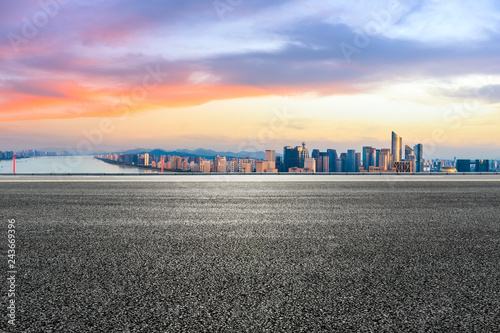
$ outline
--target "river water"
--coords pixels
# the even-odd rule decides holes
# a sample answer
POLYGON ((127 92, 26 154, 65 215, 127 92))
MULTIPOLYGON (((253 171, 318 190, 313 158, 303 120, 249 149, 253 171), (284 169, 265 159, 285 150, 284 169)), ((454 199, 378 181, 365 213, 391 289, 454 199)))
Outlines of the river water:
MULTIPOLYGON (((149 170, 133 167, 127 167, 105 163, 90 156, 67 156, 63 157, 41 157, 21 159, 16 159, 16 173, 134 173, 151 172, 149 170)), ((13 173, 13 164, 12 160, 0 161, 0 173, 13 173)))

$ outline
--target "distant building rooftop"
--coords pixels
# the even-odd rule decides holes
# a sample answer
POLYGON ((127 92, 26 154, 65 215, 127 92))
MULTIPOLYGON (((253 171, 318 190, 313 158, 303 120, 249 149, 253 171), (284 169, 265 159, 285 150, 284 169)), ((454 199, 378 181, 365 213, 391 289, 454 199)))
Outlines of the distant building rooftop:
POLYGON ((449 172, 454 173, 452 172, 457 172, 457 169, 451 166, 446 166, 442 167, 439 171, 440 172, 449 172))

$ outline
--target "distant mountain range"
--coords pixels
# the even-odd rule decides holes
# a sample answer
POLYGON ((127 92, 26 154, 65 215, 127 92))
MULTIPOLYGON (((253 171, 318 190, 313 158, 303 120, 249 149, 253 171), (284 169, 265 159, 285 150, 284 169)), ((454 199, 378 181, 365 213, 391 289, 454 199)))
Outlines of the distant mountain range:
POLYGON ((251 152, 247 151, 235 152, 228 152, 209 150, 200 148, 195 150, 183 149, 178 149, 174 151, 168 151, 158 148, 153 150, 141 148, 137 148, 135 149, 119 152, 116 153, 131 154, 142 154, 147 153, 154 156, 169 155, 173 156, 175 155, 179 156, 183 155, 187 157, 195 157, 197 156, 205 158, 213 158, 217 156, 224 156, 228 158, 245 158, 247 157, 259 159, 265 159, 265 152, 251 152))

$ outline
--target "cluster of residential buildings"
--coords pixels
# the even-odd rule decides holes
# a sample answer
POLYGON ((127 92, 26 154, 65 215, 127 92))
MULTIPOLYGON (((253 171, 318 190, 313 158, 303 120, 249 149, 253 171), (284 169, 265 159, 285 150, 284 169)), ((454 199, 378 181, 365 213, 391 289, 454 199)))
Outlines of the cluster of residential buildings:
POLYGON ((279 172, 275 165, 275 151, 269 149, 266 153, 266 160, 251 158, 229 158, 218 156, 212 159, 200 157, 170 156, 154 156, 147 153, 143 154, 117 154, 97 155, 97 158, 107 161, 112 161, 118 164, 130 165, 148 167, 153 169, 173 171, 186 171, 207 173, 212 172, 241 172, 246 173, 257 172, 261 173, 266 172, 274 173, 279 172))

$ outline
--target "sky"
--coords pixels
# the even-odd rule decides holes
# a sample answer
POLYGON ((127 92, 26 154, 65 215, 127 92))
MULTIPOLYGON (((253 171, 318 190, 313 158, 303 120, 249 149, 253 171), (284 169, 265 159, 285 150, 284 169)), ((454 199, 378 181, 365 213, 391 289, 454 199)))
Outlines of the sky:
POLYGON ((137 148, 190 149, 200 148, 229 151, 258 151, 300 145, 304 140, 310 149, 360 150, 363 145, 389 149, 392 130, 402 137, 404 145, 424 144, 424 158, 500 158, 500 2, 492 0, 465 2, 445 0, 408 1, 246 0, 106 0, 37 0, 0 1, 0 150, 55 148, 85 153, 137 148))

